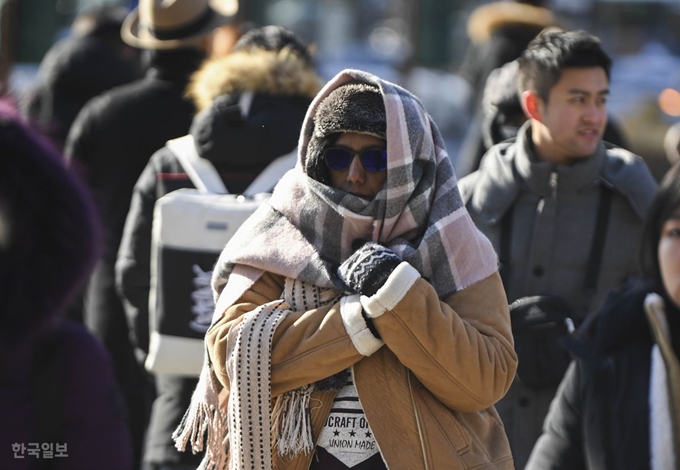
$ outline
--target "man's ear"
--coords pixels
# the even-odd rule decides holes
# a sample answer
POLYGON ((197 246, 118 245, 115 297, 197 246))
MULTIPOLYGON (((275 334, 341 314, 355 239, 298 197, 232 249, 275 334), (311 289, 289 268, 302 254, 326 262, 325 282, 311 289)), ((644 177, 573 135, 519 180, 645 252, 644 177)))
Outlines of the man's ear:
POLYGON ((524 112, 527 117, 534 120, 540 121, 542 120, 541 113, 541 109, 540 104, 542 103, 542 99, 538 96, 536 92, 529 90, 522 92, 521 99, 521 105, 524 112))

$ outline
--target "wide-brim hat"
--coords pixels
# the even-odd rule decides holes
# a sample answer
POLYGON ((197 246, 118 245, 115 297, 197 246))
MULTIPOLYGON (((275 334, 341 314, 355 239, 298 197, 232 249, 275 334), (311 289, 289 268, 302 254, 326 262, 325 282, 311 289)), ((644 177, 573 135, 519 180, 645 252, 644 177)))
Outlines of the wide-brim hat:
POLYGON ((139 48, 162 49, 174 49, 194 44, 198 38, 210 33, 217 28, 233 20, 239 5, 235 0, 222 1, 214 7, 206 0, 140 0, 138 6, 127 15, 121 29, 121 37, 128 45, 139 48))

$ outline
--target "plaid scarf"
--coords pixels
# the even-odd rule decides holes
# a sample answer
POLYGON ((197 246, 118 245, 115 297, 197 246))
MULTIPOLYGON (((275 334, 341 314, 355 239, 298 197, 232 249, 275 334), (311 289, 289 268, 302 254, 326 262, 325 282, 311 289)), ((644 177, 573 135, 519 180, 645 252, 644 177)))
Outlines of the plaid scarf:
MULTIPOLYGON (((261 206, 241 227, 224 249, 213 272, 213 288, 217 303, 213 323, 265 272, 275 273, 309 286, 336 291, 336 267, 352 253, 352 241, 359 239, 373 240, 387 246, 419 271, 433 286, 442 299, 489 276, 497 270, 497 260, 491 244, 475 227, 461 200, 454 171, 437 127, 418 99, 402 88, 363 71, 345 70, 329 81, 311 104, 304 121, 299 144, 299 159, 296 168, 288 172, 277 185, 269 202, 261 206), (314 116, 319 103, 337 86, 356 80, 378 86, 384 99, 387 121, 387 175, 385 183, 373 200, 368 201, 325 185, 306 175, 308 145, 314 128, 314 116)), ((175 435, 178 448, 183 449, 189 439, 194 450, 202 450, 205 430, 209 430, 206 457, 201 468, 225 468, 227 447, 232 451, 230 469, 271 468, 271 442, 268 428, 263 435, 260 426, 271 426, 269 400, 266 409, 257 408, 263 415, 253 414, 253 404, 242 403, 243 397, 229 399, 228 414, 219 407, 208 357, 190 408, 175 435), (236 446, 235 435, 254 433, 260 436, 246 447, 236 446), (247 449, 265 446, 265 455, 259 456, 247 449)), ((249 313, 241 323, 234 350, 229 353, 230 391, 237 390, 244 381, 250 381, 264 398, 271 384, 267 373, 254 381, 240 361, 247 349, 254 347, 253 336, 270 339, 259 346, 270 360, 272 334, 290 306, 285 299, 249 313)), ((310 451, 308 442, 300 448, 288 452, 310 451)), ((285 415, 282 420, 298 418, 285 415)))

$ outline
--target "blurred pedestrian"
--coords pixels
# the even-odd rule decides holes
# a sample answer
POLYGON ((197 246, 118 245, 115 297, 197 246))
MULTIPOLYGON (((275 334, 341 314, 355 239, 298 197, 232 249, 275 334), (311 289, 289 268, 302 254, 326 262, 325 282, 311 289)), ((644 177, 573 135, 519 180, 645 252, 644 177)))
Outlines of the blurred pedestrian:
POLYGON ((0 159, 3 168, 0 172, 0 316, 3 325, 0 329, 0 468, 18 470, 31 470, 36 468, 130 470, 132 463, 131 441, 125 421, 126 415, 106 349, 80 323, 63 318, 64 311, 93 268, 97 249, 98 232, 93 204, 76 176, 66 169, 62 159, 45 140, 0 104, 0 159))
POLYGON ((149 65, 146 74, 142 79, 107 92, 90 101, 79 114, 69 134, 65 152, 71 165, 83 174, 94 194, 104 230, 103 255, 90 281, 86 296, 84 319, 87 326, 103 341, 113 358, 116 374, 129 407, 136 462, 140 460, 144 432, 149 414, 148 405, 150 390, 149 380, 134 355, 124 309, 115 287, 115 262, 134 185, 152 154, 168 140, 187 134, 195 110, 192 102, 183 95, 191 75, 209 54, 212 30, 230 20, 211 9, 207 0, 140 0, 139 6, 126 17, 121 32, 123 40, 131 46, 142 49, 149 65))
MULTIPOLYGON (((269 163, 295 149, 307 107, 321 87, 321 80, 316 74, 308 46, 292 32, 280 26, 268 26, 250 30, 237 43, 231 54, 208 61, 194 74, 188 91, 200 112, 194 119, 190 132, 200 156, 211 162, 231 192, 240 194, 269 163)), ((132 327, 140 358, 149 354, 149 304, 152 233, 154 205, 158 198, 178 188, 194 187, 179 161, 167 146, 153 154, 136 185, 118 256, 117 271, 118 283, 132 327)), ((149 469, 197 468, 202 457, 178 452, 171 438, 189 404, 197 379, 178 376, 156 374, 155 378, 157 394, 151 416, 144 459, 149 469)))
POLYGON ((248 21, 244 21, 244 10, 241 6, 239 0, 213 0, 210 5, 220 14, 231 17, 231 21, 224 24, 215 29, 213 33, 212 47, 211 57, 216 58, 229 54, 242 35, 251 29, 255 27, 254 23, 248 21))
POLYGON ((468 110, 470 114, 470 121, 456 161, 456 172, 460 178, 477 169, 479 161, 484 152, 482 131, 485 109, 483 105, 484 92, 489 90, 486 84, 493 71, 518 58, 529 42, 545 28, 556 25, 556 20, 553 13, 545 5, 545 0, 501 0, 482 4, 474 9, 470 15, 467 24, 467 33, 470 41, 459 69, 460 76, 467 81, 471 90, 468 110))
POLYGON ((510 386, 516 365, 506 301, 491 244, 475 228, 460 201, 454 173, 437 129, 418 100, 406 90, 359 70, 339 72, 319 93, 307 111, 300 138, 298 164, 281 179, 270 200, 247 221, 225 247, 213 273, 213 290, 218 299, 214 323, 206 335, 209 361, 204 368, 191 407, 177 435, 178 447, 206 448, 205 468, 416 469, 513 468, 509 446, 493 405, 510 386))
POLYGON ((69 130, 79 111, 90 99, 116 86, 128 83, 140 77, 139 53, 123 42, 120 36, 120 30, 126 11, 120 7, 102 7, 78 15, 71 26, 71 35, 50 48, 42 60, 38 71, 36 83, 29 92, 23 112, 33 124, 61 150, 64 146, 69 130))
POLYGON ((555 16, 546 6, 546 0, 502 0, 483 4, 473 10, 467 22, 467 32, 470 42, 461 66, 459 72, 472 88, 471 108, 473 112, 480 106, 486 81, 492 71, 518 58, 530 42, 544 29, 557 23, 555 16))
POLYGON ((649 211, 641 244, 643 279, 629 283, 609 296, 603 308, 578 334, 570 344, 576 358, 564 378, 546 419, 543 434, 537 442, 527 466, 527 470, 604 470, 649 469, 654 470, 677 469, 680 462, 680 316, 680 164, 676 163, 664 178, 649 211))
POLYGON ((637 273, 638 266, 635 256, 644 218, 657 185, 642 159, 623 149, 604 144, 602 138, 607 121, 607 105, 611 60, 602 49, 597 38, 582 31, 547 31, 538 36, 520 57, 518 70, 521 105, 529 120, 520 128, 516 140, 494 145, 484 157, 480 169, 460 181, 460 188, 469 211, 478 228, 488 236, 499 254, 504 285, 509 299, 518 309, 513 315, 513 332, 520 362, 518 376, 509 392, 497 405, 511 444, 517 467, 522 469, 538 436, 550 403, 569 361, 568 353, 551 337, 562 335, 600 307, 606 293, 637 273), (539 329, 532 327, 541 321, 544 325, 539 329))
MULTIPOLYGON (((41 62, 36 83, 29 92, 22 112, 35 128, 50 139, 57 148, 62 151, 70 128, 80 110, 90 99, 116 86, 131 82, 139 77, 140 68, 138 51, 123 42, 120 36, 120 29, 127 10, 120 7, 102 7, 77 15, 71 26, 71 36, 59 42, 50 48, 41 62)), ((67 317, 83 321, 83 292, 74 298, 67 312, 67 317)))

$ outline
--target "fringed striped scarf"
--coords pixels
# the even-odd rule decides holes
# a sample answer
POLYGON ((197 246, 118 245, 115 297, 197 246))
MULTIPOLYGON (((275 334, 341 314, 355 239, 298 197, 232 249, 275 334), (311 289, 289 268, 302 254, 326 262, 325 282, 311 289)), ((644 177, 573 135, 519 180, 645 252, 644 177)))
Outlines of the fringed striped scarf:
MULTIPOLYGON (((433 285, 440 297, 444 298, 489 276, 497 270, 497 260, 491 244, 475 227, 461 200, 454 171, 438 129, 417 98, 398 86, 361 71, 347 70, 340 73, 323 88, 309 107, 299 143, 300 154, 297 167, 285 175, 276 187, 269 203, 262 206, 245 223, 224 249, 213 272, 213 287, 217 302, 213 323, 266 271, 297 281, 307 289, 314 287, 337 296, 335 268, 352 253, 351 243, 357 239, 373 240, 387 246, 412 265, 433 285), (386 110, 388 167, 385 185, 371 202, 325 185, 308 177, 304 172, 307 148, 314 126, 313 118, 319 103, 338 86, 354 80, 377 85, 383 95, 386 110)), ((194 450, 202 450, 205 443, 203 433, 208 432, 207 454, 200 469, 224 469, 230 452, 229 469, 271 469, 271 414, 269 403, 271 336, 290 305, 284 300, 265 305, 248 314, 240 324, 236 346, 229 353, 228 368, 230 375, 228 412, 220 407, 208 357, 191 405, 175 436, 178 448, 183 449, 190 440, 194 450), (254 375, 243 356, 256 349, 262 354, 260 368, 254 375), (241 389, 244 382, 251 382, 250 392, 241 389), (249 443, 244 446, 240 436, 249 436, 249 443)), ((299 438, 305 423, 295 419, 296 411, 282 412, 278 402, 294 403, 293 410, 299 410, 309 392, 296 390, 277 400, 274 412, 283 429, 298 429, 291 433, 299 438), (287 419, 299 424, 290 426, 287 419)), ((308 433, 299 448, 287 447, 288 438, 276 445, 281 454, 310 451, 313 446, 308 433)))

